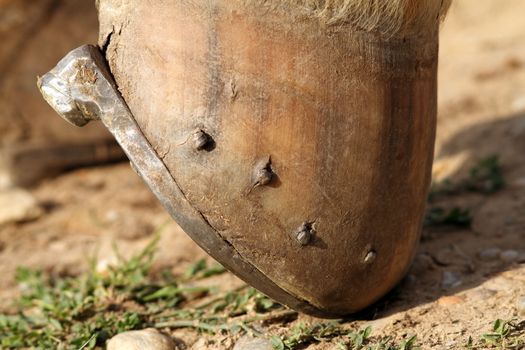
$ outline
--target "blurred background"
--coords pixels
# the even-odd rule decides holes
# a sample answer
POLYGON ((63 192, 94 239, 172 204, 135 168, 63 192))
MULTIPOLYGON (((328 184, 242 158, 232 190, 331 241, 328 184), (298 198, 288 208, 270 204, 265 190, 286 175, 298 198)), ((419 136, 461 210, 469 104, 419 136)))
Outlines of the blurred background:
POLYGON ((32 0, 0 0, 0 88, 0 136, 1 168, 0 183, 6 184, 33 185, 43 178, 53 176, 73 167, 99 163, 123 158, 120 153, 113 145, 109 136, 101 125, 91 125, 81 130, 65 123, 43 102, 40 94, 36 88, 36 77, 46 72, 52 67, 70 50, 85 43, 96 43, 98 32, 97 14, 92 1, 32 0))
MULTIPOLYGON (((439 82, 439 115, 433 191, 429 200, 429 211, 420 249, 412 269, 402 285, 402 290, 377 316, 375 327, 386 332, 402 332, 408 317, 412 327, 430 344, 444 337, 459 339, 468 331, 484 330, 489 322, 498 317, 515 317, 525 308, 525 162, 525 2, 521 0, 456 0, 442 28, 439 82)), ((86 271, 88 254, 99 256, 98 268, 103 269, 115 261, 114 244, 125 256, 142 249, 161 226, 163 231, 156 264, 178 271, 204 255, 168 216, 124 160, 122 153, 102 126, 92 123, 82 129, 71 126, 59 118, 43 100, 36 88, 36 78, 49 70, 70 50, 86 43, 96 43, 98 31, 94 0, 0 0, 0 276, 0 307, 7 307, 8 300, 19 293, 13 274, 18 266, 37 267, 58 275, 72 275, 86 271)), ((228 274, 221 277, 235 286, 239 281, 228 274)))

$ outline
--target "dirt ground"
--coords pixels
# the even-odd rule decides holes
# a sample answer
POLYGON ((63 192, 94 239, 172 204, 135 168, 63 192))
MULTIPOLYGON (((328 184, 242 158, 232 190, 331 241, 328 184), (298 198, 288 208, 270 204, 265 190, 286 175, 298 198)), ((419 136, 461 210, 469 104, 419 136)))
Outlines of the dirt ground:
MULTIPOLYGON (((435 202, 444 207, 460 206, 469 209, 473 217, 472 228, 437 227, 425 228, 418 254, 410 272, 395 292, 369 310, 358 323, 373 326, 375 334, 415 335, 424 349, 460 349, 470 336, 477 336, 489 330, 494 319, 515 319, 524 308, 520 301, 525 297, 525 81, 525 2, 521 0, 460 0, 454 5, 442 31, 439 100, 439 116, 434 181, 438 182, 447 178, 456 183, 468 176, 469 170, 479 160, 492 155, 499 155, 506 184, 503 190, 490 195, 472 193, 440 196, 435 202), (517 251, 518 256, 492 254, 509 250, 517 251)), ((43 182, 30 190, 44 210, 44 215, 35 221, 8 225, 0 229, 0 307, 19 292, 13 278, 16 267, 21 265, 43 269, 62 274, 75 274, 87 270, 87 257, 97 254, 101 266, 115 261, 114 243, 125 256, 141 250, 158 228, 164 226, 157 264, 183 270, 190 262, 205 255, 168 216, 127 163, 110 166, 77 170, 43 182)), ((190 349, 196 336, 180 333, 190 349)), ((232 283, 232 277, 226 273, 218 283, 232 283)), ((307 349, 324 349, 324 345, 312 345, 307 349)))

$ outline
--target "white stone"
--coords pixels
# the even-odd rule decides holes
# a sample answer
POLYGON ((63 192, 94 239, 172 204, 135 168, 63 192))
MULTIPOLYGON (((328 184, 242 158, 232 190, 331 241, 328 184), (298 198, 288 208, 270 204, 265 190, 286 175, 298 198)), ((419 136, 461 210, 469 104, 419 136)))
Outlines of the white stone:
POLYGON ((247 336, 244 336, 238 340, 233 349, 234 350, 273 350, 273 348, 269 340, 262 338, 255 338, 247 336))
POLYGON ((35 198, 28 192, 24 190, 16 188, 8 188, 0 191, 0 226, 11 223, 21 222, 34 220, 38 218, 43 214, 43 210, 38 204, 35 198))
POLYGON ((169 337, 161 333, 154 329, 146 329, 144 330, 125 332, 117 335, 110 340, 107 345, 107 350, 176 350, 178 345, 169 337))
POLYGON ((95 268, 96 272, 101 273, 103 274, 108 272, 111 268, 117 266, 119 262, 118 258, 116 256, 112 255, 111 256, 98 260, 95 268))

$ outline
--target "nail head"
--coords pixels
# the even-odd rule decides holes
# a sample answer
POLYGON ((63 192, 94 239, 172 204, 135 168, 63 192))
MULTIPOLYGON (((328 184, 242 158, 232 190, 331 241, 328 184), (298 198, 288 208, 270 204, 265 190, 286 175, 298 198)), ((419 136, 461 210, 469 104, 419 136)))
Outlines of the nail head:
POLYGON ((364 263, 369 264, 373 263, 375 260, 377 256, 377 254, 374 250, 370 250, 367 254, 364 259, 364 263))
POLYGON ((195 131, 192 138, 193 138, 193 144, 195 149, 200 151, 201 150, 205 149, 209 144, 211 139, 209 135, 202 130, 201 131, 200 129, 195 131))
POLYGON ((312 228, 312 224, 305 222, 294 232, 294 237, 297 242, 298 243, 302 246, 304 246, 308 245, 311 241, 315 232, 313 226, 312 228))

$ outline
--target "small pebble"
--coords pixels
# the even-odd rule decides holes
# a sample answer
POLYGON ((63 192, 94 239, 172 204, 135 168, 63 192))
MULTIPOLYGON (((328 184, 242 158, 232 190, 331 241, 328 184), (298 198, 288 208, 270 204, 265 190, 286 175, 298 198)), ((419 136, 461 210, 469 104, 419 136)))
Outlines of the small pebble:
POLYGON ((451 289, 459 286, 463 283, 462 282, 460 275, 457 273, 449 271, 444 271, 443 273, 441 286, 445 289, 451 289))
POLYGON ((43 212, 42 208, 39 205, 34 197, 28 192, 22 189, 15 188, 0 190, 0 226, 11 223, 29 221, 35 220, 42 216, 43 212))
POLYGON ((519 257, 519 253, 517 251, 513 250, 508 250, 501 252, 500 256, 499 256, 502 261, 506 263, 511 263, 517 261, 519 257))
POLYGON ((177 346, 171 338, 161 333, 154 329, 147 329, 143 330, 125 332, 117 335, 110 340, 107 345, 107 350, 176 350, 177 346))
POLYGON ((113 255, 110 255, 97 261, 95 268, 97 273, 105 274, 109 273, 110 269, 118 265, 119 261, 117 257, 113 255))
POLYGON ((274 350, 269 340, 261 338, 254 338, 249 336, 245 336, 240 338, 234 346, 233 350, 274 350))
POLYGON ((447 306, 454 305, 463 304, 465 300, 464 297, 452 295, 453 296, 444 296, 438 299, 437 303, 442 306, 447 306))
POLYGON ((478 254, 479 259, 483 261, 492 261, 496 260, 500 257, 501 251, 501 249, 497 248, 489 248, 482 251, 478 254))

